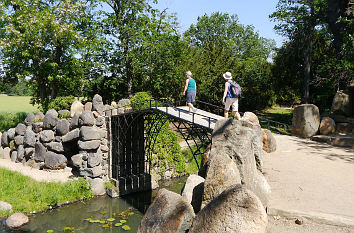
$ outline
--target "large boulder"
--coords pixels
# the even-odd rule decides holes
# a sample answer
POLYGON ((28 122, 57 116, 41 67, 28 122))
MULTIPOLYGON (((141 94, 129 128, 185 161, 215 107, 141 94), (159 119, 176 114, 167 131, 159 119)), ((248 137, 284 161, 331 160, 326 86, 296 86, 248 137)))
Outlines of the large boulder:
POLYGON ((103 174, 102 166, 97 166, 93 168, 80 168, 79 173, 80 171, 80 176, 87 177, 91 177, 93 178, 102 176, 103 174))
POLYGON ((92 112, 88 111, 85 111, 80 115, 79 120, 79 125, 82 126, 93 126, 95 123, 95 118, 92 112))
POLYGON ((17 151, 11 151, 11 155, 10 158, 11 156, 11 161, 14 162, 18 161, 17 160, 17 151))
POLYGON ((3 150, 3 158, 6 159, 10 159, 10 157, 11 149, 9 147, 5 147, 3 150))
POLYGON ((78 100, 76 100, 76 102, 75 100, 71 106, 70 111, 70 115, 72 118, 75 114, 76 113, 81 114, 84 110, 84 105, 78 100))
POLYGON ((84 110, 87 111, 92 111, 92 102, 86 102, 84 106, 84 110))
POLYGON ((70 124, 68 120, 64 119, 61 119, 58 123, 56 127, 56 134, 62 136, 68 133, 69 132, 69 128, 70 124))
POLYGON ((44 158, 47 151, 46 147, 44 147, 42 143, 37 142, 36 144, 35 142, 35 149, 33 159, 37 162, 44 162, 44 158))
POLYGON ((62 169, 66 167, 67 161, 66 157, 64 155, 55 153, 50 151, 49 151, 45 153, 44 158, 44 164, 47 168, 55 170, 62 169))
POLYGON ((38 112, 35 116, 35 120, 33 121, 38 122, 43 122, 45 116, 42 112, 38 112))
POLYGON ((262 132, 263 150, 269 153, 276 151, 277 146, 275 137, 273 135, 270 130, 266 129, 263 129, 262 132))
POLYGON ((51 109, 47 111, 43 120, 43 128, 46 129, 52 129, 56 126, 59 119, 58 118, 58 112, 56 110, 52 109, 51 109))
POLYGON ((243 120, 247 120, 251 122, 251 123, 256 125, 260 125, 259 120, 256 114, 255 114, 251 112, 245 112, 243 116, 242 117, 243 120))
POLYGON ((35 148, 30 147, 26 147, 28 148, 25 148, 25 157, 28 159, 30 159, 34 153, 35 152, 35 148))
POLYGON ((26 125, 25 125, 21 123, 19 123, 16 127, 15 129, 16 135, 20 135, 23 136, 26 130, 26 125))
POLYGON ((230 232, 228 233, 265 233, 268 221, 265 209, 257 196, 251 191, 240 185, 233 185, 218 196, 197 214, 189 231, 189 233, 230 232))
POLYGON ((22 213, 15 213, 10 216, 10 217, 6 219, 6 226, 10 228, 18 228, 28 223, 29 222, 29 218, 25 215, 22 213))
POLYGON ((353 103, 351 103, 351 101, 349 93, 342 91, 338 91, 335 96, 332 103, 331 111, 335 114, 347 116, 352 116, 353 110, 353 103))
POLYGON ((91 187, 92 193, 94 196, 101 196, 105 194, 106 193, 105 188, 104 181, 100 178, 94 178, 91 183, 91 187))
POLYGON ((185 233, 189 229, 195 216, 192 206, 183 198, 179 195, 173 192, 169 191, 165 189, 161 189, 158 193, 157 196, 146 212, 140 223, 137 233, 141 233, 160 232, 164 232, 185 233))
POLYGON ((9 143, 12 139, 13 141, 16 133, 15 132, 15 128, 11 128, 7 131, 9 143))
POLYGON ((87 165, 90 169, 91 168, 98 166, 100 163, 101 165, 102 159, 102 153, 99 149, 98 152, 94 153, 88 153, 87 161, 87 165))
POLYGON ((104 103, 103 105, 102 97, 100 95, 96 94, 97 95, 94 95, 92 102, 92 111, 96 111, 100 114, 102 115, 104 110, 105 110, 104 103))
POLYGON ((96 126, 100 127, 100 126, 104 125, 105 121, 105 118, 101 116, 98 116, 96 120, 96 126))
POLYGON ((100 140, 84 141, 80 141, 79 139, 78 144, 79 149, 84 150, 93 150, 97 149, 100 145, 100 140))
POLYGON ((256 156, 260 148, 262 151, 262 146, 257 134, 253 129, 249 127, 247 122, 242 120, 224 119, 220 119, 216 124, 212 134, 212 141, 213 141, 209 160, 212 160, 212 157, 219 154, 232 159, 237 166, 240 173, 241 183, 256 194, 261 200, 264 206, 267 206, 270 195, 270 187, 263 175, 257 167, 256 156))
POLYGON ((32 131, 31 127, 27 127, 26 131, 24 135, 24 145, 27 147, 34 147, 36 142, 36 134, 32 131))
POLYGON ((79 127, 79 118, 81 114, 77 113, 75 113, 71 120, 70 125, 71 126, 69 126, 71 130, 79 127))
POLYGON ((25 144, 24 143, 24 136, 18 135, 16 137, 15 135, 14 141, 17 146, 25 144))
POLYGON ((40 133, 42 131, 43 127, 43 122, 35 122, 33 123, 32 124, 32 128, 33 132, 38 133, 40 133))
POLYGON ((18 161, 22 161, 23 160, 25 156, 25 152, 24 147, 23 145, 19 145, 17 149, 17 159, 18 161))
POLYGON ((75 141, 79 139, 79 136, 80 130, 77 128, 73 130, 68 133, 64 136, 62 138, 62 142, 65 143, 75 141))
POLYGON ((210 159, 208 165, 205 182, 204 183, 204 189, 202 205, 203 207, 216 197, 226 189, 230 186, 236 184, 241 184, 241 179, 239 170, 235 162, 230 158, 228 154, 218 153, 221 151, 212 149, 210 155, 210 159))
POLYGON ((7 132, 3 132, 1 136, 1 146, 4 147, 8 147, 9 145, 8 133, 7 132))
POLYGON ((75 154, 77 155, 73 155, 71 158, 72 165, 78 168, 81 168, 82 166, 83 158, 82 160, 83 154, 75 154))
POLYGON ((41 142, 47 143, 53 141, 55 138, 54 132, 51 130, 42 130, 44 131, 40 132, 40 138, 41 142))
POLYGON ((321 135, 326 135, 335 133, 336 126, 335 122, 332 118, 328 117, 323 117, 325 118, 322 118, 319 129, 321 135))
POLYGON ((352 133, 352 129, 354 128, 353 126, 354 124, 350 123, 337 123, 336 126, 336 132, 342 134, 347 134, 352 133))
POLYGON ((28 114, 25 120, 25 125, 28 126, 32 125, 32 124, 35 119, 35 116, 32 112, 28 114))
POLYGON ((308 138, 316 134, 317 134, 319 128, 320 122, 320 115, 318 107, 312 104, 304 104, 296 107, 293 112, 292 127, 292 132, 296 135, 304 138, 308 138))
POLYGON ((204 188, 204 183, 205 179, 203 177, 193 174, 188 177, 188 178, 182 190, 182 197, 184 197, 193 207, 195 213, 199 212, 202 203, 204 188))
POLYGON ((64 148, 62 143, 60 142, 49 142, 51 143, 47 143, 46 145, 49 150, 59 153, 63 153, 64 152, 64 148))
POLYGON ((82 141, 99 140, 101 138, 99 133, 97 129, 97 128, 85 126, 82 126, 80 130, 80 138, 82 141))
POLYGON ((128 99, 122 99, 118 101, 117 107, 114 108, 126 108, 131 106, 131 101, 128 99))

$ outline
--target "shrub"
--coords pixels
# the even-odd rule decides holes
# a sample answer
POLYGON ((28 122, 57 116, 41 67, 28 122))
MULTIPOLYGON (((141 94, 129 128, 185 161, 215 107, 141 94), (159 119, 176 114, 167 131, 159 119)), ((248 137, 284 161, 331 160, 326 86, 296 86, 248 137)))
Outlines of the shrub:
POLYGON ((130 99, 133 109, 136 110, 137 110, 145 108, 149 106, 149 100, 153 100, 153 98, 150 93, 144 92, 138 92, 130 99))
POLYGON ((66 96, 58 97, 50 101, 43 104, 42 106, 42 110, 44 113, 48 111, 50 109, 54 109, 57 111, 59 111, 65 109, 70 110, 71 106, 75 99, 75 97, 70 95, 71 96, 66 96))

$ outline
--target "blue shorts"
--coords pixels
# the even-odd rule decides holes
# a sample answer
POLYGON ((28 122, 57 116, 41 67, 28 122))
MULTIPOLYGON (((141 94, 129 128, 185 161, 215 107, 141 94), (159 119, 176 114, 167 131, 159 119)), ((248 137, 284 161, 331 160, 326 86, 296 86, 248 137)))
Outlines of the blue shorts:
POLYGON ((195 102, 196 92, 197 91, 187 91, 186 98, 186 102, 189 103, 193 103, 195 102))

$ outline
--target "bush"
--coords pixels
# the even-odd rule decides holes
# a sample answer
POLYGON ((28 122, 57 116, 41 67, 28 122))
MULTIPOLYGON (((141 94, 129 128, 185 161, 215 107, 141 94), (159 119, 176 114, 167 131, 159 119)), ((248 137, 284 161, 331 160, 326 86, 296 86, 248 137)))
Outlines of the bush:
POLYGON ((130 99, 133 109, 136 110, 137 110, 145 108, 149 106, 149 100, 153 100, 153 98, 150 93, 146 92, 138 92, 130 99))
POLYGON ((49 102, 43 104, 42 106, 42 110, 44 113, 48 111, 50 109, 54 109, 57 111, 63 110, 65 109, 70 110, 71 106, 75 99, 75 97, 70 95, 71 96, 66 96, 58 97, 54 99, 49 102))

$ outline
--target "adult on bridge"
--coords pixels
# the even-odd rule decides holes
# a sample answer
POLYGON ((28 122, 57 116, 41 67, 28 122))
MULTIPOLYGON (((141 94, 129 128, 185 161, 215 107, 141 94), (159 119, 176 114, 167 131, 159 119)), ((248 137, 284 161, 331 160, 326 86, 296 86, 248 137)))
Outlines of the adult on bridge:
POLYGON ((191 71, 187 71, 186 74, 186 81, 183 93, 183 95, 186 95, 186 102, 189 108, 189 112, 194 111, 192 112, 196 112, 197 109, 193 106, 194 101, 195 103, 196 91, 197 89, 195 80, 192 78, 192 74, 191 71))

